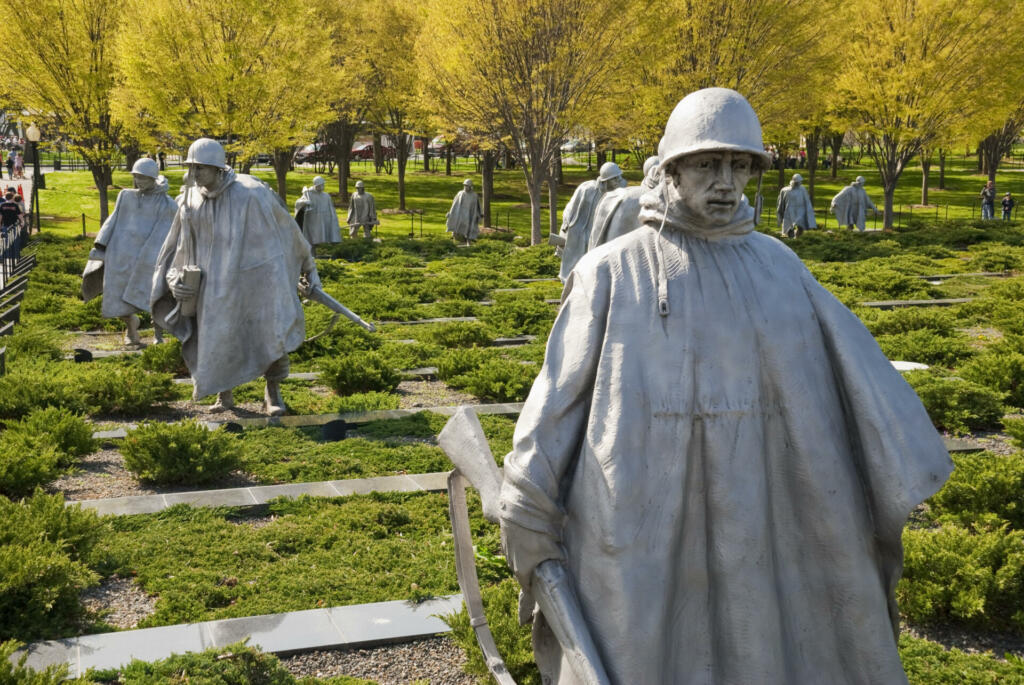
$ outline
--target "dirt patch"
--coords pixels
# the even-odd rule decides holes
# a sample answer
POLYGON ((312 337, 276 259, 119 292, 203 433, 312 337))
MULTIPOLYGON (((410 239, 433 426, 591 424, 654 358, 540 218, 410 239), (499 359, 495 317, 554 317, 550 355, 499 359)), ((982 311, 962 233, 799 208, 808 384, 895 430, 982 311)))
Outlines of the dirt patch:
POLYGON ((104 621, 120 629, 135 629, 139 622, 154 612, 157 598, 149 595, 130 579, 115 575, 102 581, 99 586, 82 591, 80 598, 84 606, 91 612, 98 613, 104 621))
POLYGON ((453 389, 441 381, 404 381, 399 384, 396 392, 400 395, 399 408, 408 409, 438 406, 475 405, 480 403, 476 397, 453 389))

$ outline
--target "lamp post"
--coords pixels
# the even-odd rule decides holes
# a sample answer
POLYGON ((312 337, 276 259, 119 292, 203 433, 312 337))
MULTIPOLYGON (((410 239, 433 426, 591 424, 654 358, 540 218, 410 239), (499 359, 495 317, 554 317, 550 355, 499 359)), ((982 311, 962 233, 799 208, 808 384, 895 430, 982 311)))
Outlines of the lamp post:
POLYGON ((32 207, 36 216, 36 228, 37 232, 41 230, 39 200, 39 189, 45 189, 45 178, 40 169, 38 143, 42 134, 38 128, 33 122, 25 131, 26 138, 32 143, 33 161, 32 207))

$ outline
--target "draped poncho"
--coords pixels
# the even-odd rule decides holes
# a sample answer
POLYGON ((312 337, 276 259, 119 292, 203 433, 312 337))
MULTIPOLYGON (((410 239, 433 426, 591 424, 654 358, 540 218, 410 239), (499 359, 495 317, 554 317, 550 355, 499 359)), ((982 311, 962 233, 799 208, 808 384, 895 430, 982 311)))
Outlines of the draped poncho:
POLYGON ((297 289, 300 274, 316 270, 310 247, 287 210, 271 190, 254 177, 229 171, 213 190, 189 186, 178 198, 179 208, 159 256, 153 277, 151 298, 154 321, 172 332, 182 343, 182 356, 192 375, 196 398, 227 390, 263 375, 271 364, 299 346, 305 337, 304 316, 297 289), (203 270, 195 317, 182 316, 169 287, 186 265, 197 265, 203 270))
POLYGON ((134 189, 124 189, 118 195, 114 209, 99 231, 94 242, 105 247, 102 275, 103 300, 101 310, 102 316, 109 318, 127 316, 140 311, 148 311, 153 272, 159 252, 170 229, 177 207, 176 203, 167 193, 169 184, 166 178, 160 175, 154 188, 147 192, 134 189))
MULTIPOLYGON (((949 456, 916 395, 894 369, 861 322, 814 279, 798 258, 778 240, 751 230, 751 209, 744 205, 739 219, 722 231, 702 231, 668 220, 660 237, 658 216, 646 211, 647 225, 585 254, 569 278, 541 370, 517 423, 501 496, 503 526, 529 542, 508 553, 522 582, 544 558, 561 559, 573 577, 583 614, 612 681, 619 684, 758 685, 906 683, 893 634, 899 622, 893 594, 902 568, 901 532, 910 510, 941 487, 951 468, 949 456)), ((534 620, 537 664, 557 683, 576 682, 542 616, 534 620)))
POLYGON ((295 204, 296 217, 302 211, 302 233, 311 245, 315 245, 327 243, 337 243, 341 241, 339 221, 330 194, 312 187, 304 187, 301 195, 295 204))
POLYGON ((482 216, 482 211, 479 204, 478 196, 472 191, 464 190, 458 192, 454 198, 451 208, 446 215, 446 231, 467 240, 475 240, 479 234, 479 227, 482 216))

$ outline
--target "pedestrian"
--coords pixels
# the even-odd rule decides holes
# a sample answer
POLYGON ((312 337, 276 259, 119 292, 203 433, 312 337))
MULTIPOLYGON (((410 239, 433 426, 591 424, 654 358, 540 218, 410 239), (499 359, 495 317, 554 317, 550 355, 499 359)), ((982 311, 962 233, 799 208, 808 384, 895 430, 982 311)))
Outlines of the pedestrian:
POLYGON ((993 181, 988 181, 980 193, 981 201, 981 206, 982 220, 991 220, 994 216, 994 207, 995 191, 993 181))
POLYGON ((1007 221, 1011 219, 1011 213, 1016 204, 1014 199, 1011 196, 1011 192, 1006 192, 1002 200, 1002 220, 1007 221))
POLYGON ((8 177, 12 179, 14 178, 15 152, 13 148, 8 151, 8 154, 6 160, 6 164, 8 172, 8 177))
POLYGON ((22 152, 18 151, 15 157, 14 166, 14 177, 20 179, 24 179, 24 158, 22 152))
POLYGON ((16 200, 16 194, 13 190, 8 189, 5 195, 5 199, 0 205, 0 231, 3 235, 6 242, 12 240, 18 229, 23 215, 23 211, 16 200))

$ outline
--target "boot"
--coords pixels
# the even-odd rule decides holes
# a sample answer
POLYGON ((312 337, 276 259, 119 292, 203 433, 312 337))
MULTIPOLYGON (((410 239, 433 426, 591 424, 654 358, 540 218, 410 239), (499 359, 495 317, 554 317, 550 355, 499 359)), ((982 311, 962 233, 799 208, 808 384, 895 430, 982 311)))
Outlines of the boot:
POLYGON ((211 408, 211 411, 215 412, 219 412, 231 409, 235 407, 232 389, 218 393, 218 399, 211 408))
POLYGON ((158 326, 154 325, 154 336, 156 344, 162 344, 164 341, 163 330, 158 326))
POLYGON ((121 317, 127 326, 124 339, 125 346, 132 347, 137 347, 141 345, 139 334, 139 319, 137 315, 132 315, 121 317))
POLYGON ((264 406, 266 413, 270 416, 280 416, 286 414, 286 408, 280 390, 280 381, 275 380, 273 381, 268 379, 266 383, 265 394, 265 402, 264 406))

